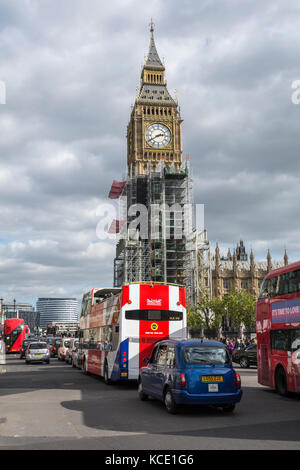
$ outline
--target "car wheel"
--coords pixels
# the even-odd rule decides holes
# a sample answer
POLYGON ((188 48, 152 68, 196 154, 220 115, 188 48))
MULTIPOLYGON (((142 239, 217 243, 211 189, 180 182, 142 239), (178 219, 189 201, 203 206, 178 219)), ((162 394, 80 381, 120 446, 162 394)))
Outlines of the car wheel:
POLYGON ((45 361, 46 364, 50 364, 50 360, 49 359, 45 361))
POLYGON ((287 380, 285 372, 283 368, 281 367, 280 367, 276 369, 275 380, 276 391, 282 396, 288 396, 287 380))
POLYGON ((222 407, 222 408, 224 412, 229 412, 227 413, 233 412, 235 408, 235 404, 228 404, 223 406, 222 407))
POLYGON ((30 361, 28 360, 26 360, 26 364, 30 364, 30 361))
POLYGON ((143 392, 143 388, 141 379, 140 378, 138 385, 138 393, 140 400, 144 401, 148 399, 148 395, 143 392))
POLYGON ((249 361, 247 357, 243 356, 242 358, 241 356, 239 363, 242 368, 248 368, 249 366, 249 361))
POLYGON ((164 396, 164 402, 168 413, 172 414, 176 414, 178 410, 178 407, 175 401, 172 393, 170 389, 167 389, 164 396))

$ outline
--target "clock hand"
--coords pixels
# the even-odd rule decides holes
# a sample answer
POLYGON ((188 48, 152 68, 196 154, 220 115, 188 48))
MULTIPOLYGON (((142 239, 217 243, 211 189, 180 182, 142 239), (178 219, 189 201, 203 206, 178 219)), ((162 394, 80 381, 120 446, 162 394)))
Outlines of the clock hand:
POLYGON ((152 140, 158 137, 163 136, 165 135, 163 134, 158 134, 156 135, 149 140, 152 140))

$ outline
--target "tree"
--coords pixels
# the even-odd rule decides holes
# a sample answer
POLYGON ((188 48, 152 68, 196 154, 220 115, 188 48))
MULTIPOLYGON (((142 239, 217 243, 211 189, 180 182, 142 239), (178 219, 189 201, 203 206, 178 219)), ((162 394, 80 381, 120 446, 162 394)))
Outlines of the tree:
POLYGON ((222 317, 224 314, 224 308, 222 304, 222 300, 216 297, 210 298, 209 294, 206 290, 198 299, 197 303, 188 307, 187 317, 188 321, 188 326, 191 328, 199 328, 203 327, 209 329, 214 328, 218 328, 221 323, 222 317))
POLYGON ((187 310, 187 322, 189 328, 206 328, 208 329, 221 327, 223 317, 227 317, 227 321, 232 327, 239 328, 243 324, 247 328, 251 328, 255 327, 256 297, 244 290, 239 291, 232 291, 229 295, 225 296, 221 299, 217 297, 212 297, 210 300, 208 292, 204 292, 198 299, 197 303, 189 306, 187 310))
POLYGON ((223 298, 224 309, 229 323, 235 328, 239 328, 242 323, 248 328, 256 327, 255 326, 256 299, 255 296, 249 293, 244 290, 238 291, 233 291, 229 294, 223 298))

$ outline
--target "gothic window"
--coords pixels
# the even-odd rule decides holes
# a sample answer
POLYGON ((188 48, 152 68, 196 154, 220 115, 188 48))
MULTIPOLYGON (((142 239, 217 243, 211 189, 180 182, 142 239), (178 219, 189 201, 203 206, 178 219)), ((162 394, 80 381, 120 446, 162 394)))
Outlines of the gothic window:
POLYGON ((247 290, 248 288, 248 281, 246 280, 241 280, 241 288, 247 290))
POLYGON ((223 288, 229 290, 230 288, 230 279, 223 279, 223 288))

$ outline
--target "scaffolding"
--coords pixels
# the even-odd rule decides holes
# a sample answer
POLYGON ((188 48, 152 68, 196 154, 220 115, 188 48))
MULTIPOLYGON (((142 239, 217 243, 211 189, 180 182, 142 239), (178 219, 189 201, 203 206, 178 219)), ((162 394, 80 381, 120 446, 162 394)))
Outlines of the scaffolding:
POLYGON ((185 285, 188 302, 193 302, 197 296, 203 282, 200 273, 202 266, 202 259, 206 249, 206 243, 194 228, 193 213, 192 179, 190 175, 188 161, 178 171, 172 164, 168 169, 160 161, 154 171, 149 164, 146 174, 142 175, 129 174, 122 192, 123 204, 123 212, 120 217, 127 221, 120 234, 120 239, 117 244, 114 265, 114 286, 119 287, 125 282, 140 282, 145 281, 162 282, 185 285), (147 209, 143 219, 138 219, 136 212, 131 210, 136 205, 141 205, 147 209), (141 224, 146 225, 146 236, 142 236, 141 224))

